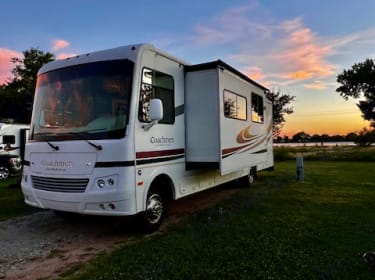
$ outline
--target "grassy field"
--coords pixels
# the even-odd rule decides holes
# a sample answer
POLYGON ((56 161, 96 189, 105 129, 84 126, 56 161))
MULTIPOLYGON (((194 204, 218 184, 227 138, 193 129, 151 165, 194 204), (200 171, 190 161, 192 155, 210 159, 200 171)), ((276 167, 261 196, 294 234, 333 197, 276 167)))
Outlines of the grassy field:
POLYGON ((375 162, 375 147, 370 147, 346 146, 323 146, 318 145, 314 146, 310 146, 288 147, 289 146, 281 147, 275 147, 274 150, 275 161, 294 160, 296 156, 303 156, 307 160, 332 161, 369 161, 375 162))
MULTIPOLYGON (((375 279, 375 268, 370 268, 363 262, 362 253, 375 250, 375 148, 365 149, 354 147, 300 147, 298 148, 275 148, 276 163, 274 172, 262 172, 259 179, 251 189, 241 188, 234 197, 208 210, 198 213, 182 224, 168 229, 166 233, 147 236, 133 236, 135 241, 107 255, 102 255, 86 265, 82 264, 72 267, 60 276, 65 279, 276 279, 375 279), (303 155, 305 160, 305 181, 301 183, 296 182, 296 168, 294 159, 296 155, 303 155)), ((20 188, 8 187, 16 183, 17 177, 6 181, 0 181, 0 221, 16 216, 32 213, 35 209, 24 205, 20 188)))
POLYGON ((2 221, 14 217, 29 214, 36 210, 26 205, 23 200, 23 196, 20 187, 17 187, 18 177, 13 177, 6 180, 0 180, 0 221, 2 221))
POLYGON ((305 160, 305 183, 297 183, 295 161, 283 161, 275 164, 275 171, 262 173, 256 184, 250 189, 240 189, 236 196, 211 209, 198 213, 185 223, 170 229, 165 234, 146 237, 123 247, 110 254, 101 256, 88 264, 74 267, 60 276, 67 279, 375 279, 375 270, 366 265, 361 257, 364 252, 375 250, 375 162, 305 160))

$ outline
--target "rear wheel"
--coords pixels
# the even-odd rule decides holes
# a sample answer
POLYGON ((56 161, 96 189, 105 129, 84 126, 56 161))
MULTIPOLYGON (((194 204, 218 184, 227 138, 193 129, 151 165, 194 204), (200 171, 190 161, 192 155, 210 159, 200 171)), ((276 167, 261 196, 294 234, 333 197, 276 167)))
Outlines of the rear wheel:
POLYGON ((0 180, 4 180, 8 178, 10 175, 10 169, 8 167, 4 166, 0 166, 0 180))
POLYGON ((256 167, 251 167, 253 168, 250 168, 248 175, 245 176, 242 181, 243 184, 249 187, 252 186, 255 181, 257 177, 257 172, 256 167))

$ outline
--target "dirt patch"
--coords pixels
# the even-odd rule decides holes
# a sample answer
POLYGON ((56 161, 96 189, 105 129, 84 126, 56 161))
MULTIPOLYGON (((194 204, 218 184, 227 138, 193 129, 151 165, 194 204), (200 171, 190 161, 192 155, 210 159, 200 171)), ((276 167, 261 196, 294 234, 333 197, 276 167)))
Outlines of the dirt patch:
MULTIPOLYGON (((133 240, 136 235, 128 230, 132 226, 131 219, 127 219, 107 217, 87 217, 68 222, 55 216, 52 211, 42 211, 32 215, 10 220, 0 223, 0 248, 0 279, 52 279, 57 278, 59 274, 73 267, 89 260, 101 253, 108 252, 133 240)), ((227 199, 238 191, 237 187, 223 186, 206 191, 172 202, 169 208, 169 215, 156 235, 165 232, 170 226, 178 223, 195 213, 213 206, 227 199)))

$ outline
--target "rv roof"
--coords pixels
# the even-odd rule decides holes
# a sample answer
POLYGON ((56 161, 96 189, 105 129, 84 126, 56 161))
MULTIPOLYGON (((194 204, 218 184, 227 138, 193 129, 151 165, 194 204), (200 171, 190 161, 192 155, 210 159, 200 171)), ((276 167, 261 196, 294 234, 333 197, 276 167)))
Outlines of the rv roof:
POLYGON ((122 46, 114 48, 92 52, 71 57, 64 59, 56 60, 45 65, 41 68, 38 74, 45 73, 55 69, 61 68, 87 63, 99 61, 109 60, 124 59, 128 59, 134 62, 136 61, 139 54, 145 50, 150 50, 154 52, 159 55, 166 57, 179 63, 185 66, 187 63, 161 50, 156 48, 150 44, 134 44, 132 45, 122 46))
POLYGON ((234 73, 243 79, 265 90, 269 90, 267 88, 251 79, 249 77, 221 60, 218 60, 194 65, 190 65, 184 61, 173 56, 157 48, 150 44, 135 44, 133 45, 121 46, 115 48, 92 52, 67 58, 66 59, 56 60, 45 65, 40 69, 38 74, 45 73, 55 69, 86 63, 103 60, 128 59, 135 62, 139 53, 147 49, 153 51, 159 55, 164 56, 185 66, 185 72, 205 70, 222 67, 233 73, 234 73))
POLYGON ((199 64, 191 65, 186 66, 185 69, 186 72, 198 71, 212 69, 219 68, 217 67, 222 67, 227 70, 239 76, 243 79, 263 89, 264 90, 268 90, 267 88, 253 80, 243 73, 237 70, 228 64, 221 60, 215 60, 217 61, 213 61, 199 64))

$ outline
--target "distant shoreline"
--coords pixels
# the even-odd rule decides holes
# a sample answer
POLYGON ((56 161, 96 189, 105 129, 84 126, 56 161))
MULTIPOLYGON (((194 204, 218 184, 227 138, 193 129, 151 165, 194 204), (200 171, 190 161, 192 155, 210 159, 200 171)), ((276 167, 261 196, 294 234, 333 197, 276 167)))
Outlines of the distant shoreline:
POLYGON ((276 147, 300 147, 309 146, 307 147, 316 146, 340 146, 355 146, 357 145, 353 142, 349 141, 338 141, 336 142, 307 142, 303 143, 299 142, 277 143, 273 143, 273 146, 276 147))

